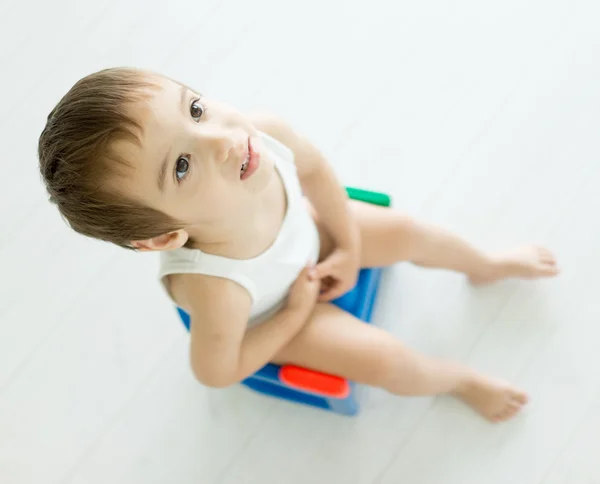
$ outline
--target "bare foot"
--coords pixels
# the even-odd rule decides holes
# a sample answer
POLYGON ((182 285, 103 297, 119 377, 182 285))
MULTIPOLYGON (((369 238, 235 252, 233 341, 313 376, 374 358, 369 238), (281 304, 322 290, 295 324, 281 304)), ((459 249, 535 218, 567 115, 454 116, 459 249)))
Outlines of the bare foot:
POLYGON ((545 277, 552 277, 558 274, 559 270, 554 255, 547 249, 535 246, 527 246, 505 253, 503 253, 492 256, 490 266, 479 274, 473 274, 469 276, 471 283, 476 284, 487 284, 508 278, 524 278, 529 279, 545 277))
POLYGON ((493 380, 480 376, 474 376, 460 386, 455 395, 470 406, 477 412, 485 418, 494 423, 502 422, 510 419, 517 415, 527 402, 528 398, 525 393, 514 388, 507 384, 493 380))

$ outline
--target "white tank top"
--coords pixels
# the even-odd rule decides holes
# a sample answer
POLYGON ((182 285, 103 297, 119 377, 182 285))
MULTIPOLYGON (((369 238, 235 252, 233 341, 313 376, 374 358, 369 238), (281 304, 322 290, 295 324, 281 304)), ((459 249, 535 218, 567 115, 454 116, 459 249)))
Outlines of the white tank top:
POLYGON ((198 249, 183 248, 161 252, 159 278, 165 284, 164 277, 171 274, 193 273, 225 278, 234 281, 247 290, 252 300, 250 323, 260 322, 277 312, 285 301, 291 285, 308 262, 317 263, 320 249, 318 231, 305 203, 295 166, 293 152, 276 140, 264 133, 260 133, 264 144, 282 180, 287 198, 287 210, 280 229, 273 244, 261 254, 251 259, 238 260, 205 253, 198 249))

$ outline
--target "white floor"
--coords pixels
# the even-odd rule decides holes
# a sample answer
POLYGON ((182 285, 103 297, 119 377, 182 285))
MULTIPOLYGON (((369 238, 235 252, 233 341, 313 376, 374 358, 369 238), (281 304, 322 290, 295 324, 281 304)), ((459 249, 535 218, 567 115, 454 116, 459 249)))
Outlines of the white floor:
POLYGON ((0 6, 0 123, 2 153, 0 183, 0 479, 3 484, 305 483, 338 484, 446 483, 577 484, 600 483, 600 256, 600 29, 600 5, 594 0, 537 0, 323 1, 231 0, 27 1, 3 0, 0 6), (459 276, 402 265, 388 270, 375 321, 417 348, 431 354, 455 358, 519 383, 531 392, 533 403, 524 417, 503 426, 490 426, 450 399, 399 399, 374 390, 368 392, 360 417, 349 419, 260 397, 240 388, 209 392, 194 381, 187 364, 187 335, 155 280, 156 260, 87 240, 70 232, 47 200, 37 175, 36 142, 48 112, 74 81, 95 69, 124 64, 151 67, 245 110, 270 110, 286 117, 324 149, 343 183, 390 192, 399 208, 462 233, 489 250, 531 241, 549 245, 559 255, 564 274, 556 280, 537 283, 504 283, 487 289, 470 289, 459 276))

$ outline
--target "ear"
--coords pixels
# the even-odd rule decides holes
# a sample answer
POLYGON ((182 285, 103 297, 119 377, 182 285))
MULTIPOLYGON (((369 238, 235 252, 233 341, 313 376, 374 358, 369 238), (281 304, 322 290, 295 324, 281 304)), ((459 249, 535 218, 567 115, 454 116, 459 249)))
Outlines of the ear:
POLYGON ((170 250, 182 247, 187 241, 189 237, 185 230, 179 230, 160 235, 150 239, 134 241, 131 242, 132 246, 139 251, 144 252, 151 251, 170 250))

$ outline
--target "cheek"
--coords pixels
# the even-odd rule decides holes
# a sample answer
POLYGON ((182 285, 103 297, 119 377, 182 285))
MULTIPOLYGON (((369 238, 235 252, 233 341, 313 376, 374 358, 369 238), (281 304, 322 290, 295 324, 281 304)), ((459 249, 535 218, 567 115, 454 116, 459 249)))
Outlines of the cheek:
POLYGON ((259 168, 255 174, 243 184, 243 187, 246 192, 251 195, 256 195, 262 192, 273 182, 273 178, 277 175, 274 163, 268 156, 262 156, 261 159, 259 168))
POLYGON ((244 203, 241 199, 239 190, 235 190, 231 185, 221 180, 217 179, 205 187, 200 187, 194 195, 194 199, 192 205, 197 215, 205 221, 217 221, 238 211, 241 203, 244 203))

